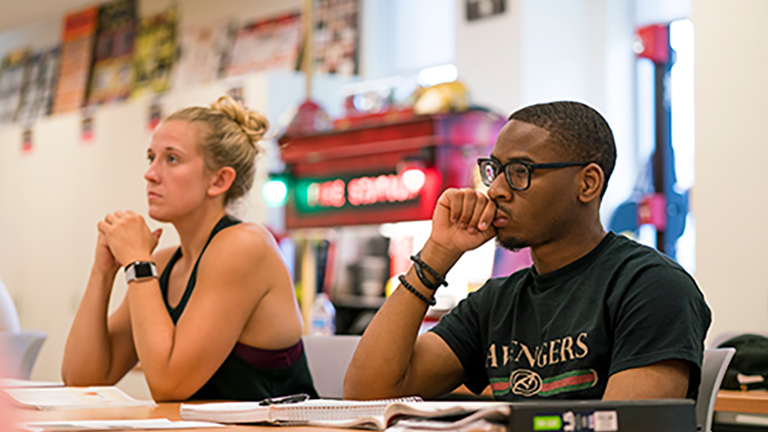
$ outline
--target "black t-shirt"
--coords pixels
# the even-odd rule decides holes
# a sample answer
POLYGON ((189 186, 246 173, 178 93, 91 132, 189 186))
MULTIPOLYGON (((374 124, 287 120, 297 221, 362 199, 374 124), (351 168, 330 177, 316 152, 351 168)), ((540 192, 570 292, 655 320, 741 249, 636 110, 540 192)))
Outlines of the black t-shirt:
POLYGON ((477 394, 490 384, 496 399, 514 401, 536 398, 561 399, 598 399, 603 396, 609 376, 621 371, 671 359, 687 360, 691 369, 687 397, 696 398, 700 378, 704 339, 711 320, 710 311, 692 277, 676 263, 658 252, 622 236, 608 233, 598 246, 582 258, 557 270, 539 276, 533 267, 519 271, 506 278, 491 279, 481 288, 462 301, 431 330, 445 340, 464 367, 467 387, 477 394))

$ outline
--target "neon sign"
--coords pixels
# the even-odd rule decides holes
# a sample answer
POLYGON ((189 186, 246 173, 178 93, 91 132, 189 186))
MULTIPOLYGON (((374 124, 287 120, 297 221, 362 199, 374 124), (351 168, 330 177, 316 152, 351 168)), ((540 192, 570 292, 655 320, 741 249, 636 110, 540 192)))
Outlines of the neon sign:
POLYGON ((297 204, 309 210, 319 210, 346 207, 359 208, 373 205, 403 203, 419 197, 424 187, 426 177, 423 171, 419 169, 411 169, 399 174, 384 174, 372 176, 361 176, 348 179, 337 179, 322 181, 312 181, 306 186, 306 194, 297 189, 297 204))
POLYGON ((310 207, 315 207, 319 206, 326 207, 341 207, 346 203, 345 194, 345 183, 342 179, 337 179, 332 181, 328 181, 321 183, 310 183, 307 189, 307 205, 310 207))

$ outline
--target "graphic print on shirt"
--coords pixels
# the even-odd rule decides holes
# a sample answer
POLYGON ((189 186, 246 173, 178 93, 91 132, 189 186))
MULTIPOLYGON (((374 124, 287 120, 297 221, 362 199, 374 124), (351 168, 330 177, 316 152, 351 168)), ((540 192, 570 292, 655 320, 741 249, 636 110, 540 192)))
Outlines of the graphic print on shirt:
POLYGON ((514 340, 507 345, 490 344, 487 351, 486 364, 494 397, 502 396, 508 393, 526 397, 536 396, 543 397, 594 387, 598 380, 598 373, 593 369, 568 369, 567 363, 585 358, 590 351, 587 341, 587 332, 582 332, 575 337, 567 336, 545 342, 532 348, 522 342, 514 340), (557 369, 561 372, 551 376, 542 376, 542 370, 563 362, 557 369), (510 376, 494 377, 493 369, 506 369, 511 364, 510 376))

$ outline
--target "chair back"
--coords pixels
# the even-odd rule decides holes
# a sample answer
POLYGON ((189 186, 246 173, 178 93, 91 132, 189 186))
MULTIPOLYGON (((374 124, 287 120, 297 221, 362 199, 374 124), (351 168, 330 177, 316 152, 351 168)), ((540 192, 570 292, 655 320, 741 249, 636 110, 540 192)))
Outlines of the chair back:
POLYGON ((361 336, 343 335, 335 336, 303 336, 303 343, 309 369, 312 376, 315 388, 321 398, 343 399, 343 383, 346 372, 361 336))
POLYGON ((47 339, 47 334, 43 332, 30 330, 23 330, 17 333, 15 332, 0 332, 0 344, 4 348, 2 352, 6 353, 3 360, 7 377, 26 380, 30 379, 31 372, 43 343, 47 339))
POLYGON ((11 332, 18 333, 21 329, 18 314, 14 303, 11 296, 2 281, 0 279, 0 332, 11 332))
POLYGON ((698 396, 696 404, 696 411, 697 429, 701 432, 711 432, 714 407, 717 395, 719 389, 728 365, 736 350, 732 348, 713 348, 704 350, 702 366, 702 373, 698 396))

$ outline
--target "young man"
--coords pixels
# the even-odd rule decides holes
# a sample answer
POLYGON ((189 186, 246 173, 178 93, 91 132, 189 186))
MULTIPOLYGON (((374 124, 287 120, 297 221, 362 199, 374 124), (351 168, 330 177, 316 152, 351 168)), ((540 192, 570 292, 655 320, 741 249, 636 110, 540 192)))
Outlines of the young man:
POLYGON ((695 398, 700 380, 703 342, 711 320, 709 310, 693 279, 677 264, 652 249, 604 230, 599 219, 599 207, 615 162, 616 151, 611 130, 601 115, 583 103, 556 102, 527 107, 513 114, 500 133, 490 158, 478 161, 483 180, 489 187, 487 196, 470 189, 448 190, 439 198, 433 217, 432 234, 419 255, 423 265, 414 265, 401 280, 401 284, 376 315, 360 341, 345 378, 345 399, 374 399, 416 394, 429 399, 449 392, 462 383, 477 394, 490 384, 496 399, 516 401, 538 398, 600 399, 695 398), (507 249, 530 247, 534 265, 504 278, 492 279, 462 302, 429 332, 417 337, 420 324, 439 281, 465 252, 476 248, 494 238, 507 249))

